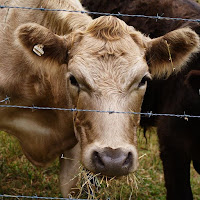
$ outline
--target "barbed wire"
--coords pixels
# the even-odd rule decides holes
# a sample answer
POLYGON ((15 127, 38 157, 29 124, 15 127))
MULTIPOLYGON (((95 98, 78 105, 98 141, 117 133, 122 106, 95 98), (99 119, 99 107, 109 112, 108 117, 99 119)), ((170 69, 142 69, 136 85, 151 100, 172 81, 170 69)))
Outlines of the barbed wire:
MULTIPOLYGON (((47 107, 33 106, 35 105, 30 106, 12 105, 0 105, 0 108, 11 108, 26 109, 30 109, 34 111, 35 110, 52 110, 63 111, 80 112, 95 112, 100 113, 117 114, 124 114, 139 115, 147 117, 160 116, 170 117, 174 117, 183 118, 188 120, 188 118, 200 118, 200 116, 194 115, 189 115, 184 112, 184 114, 166 114, 164 113, 160 114, 151 112, 151 111, 146 113, 142 112, 123 111, 101 110, 94 110, 86 109, 68 108, 61 108, 51 107, 47 107)), ((11 98, 7 97, 4 100, 0 101, 1 102, 6 102, 9 100, 10 103, 10 99, 11 98)))
POLYGON ((88 11, 77 11, 73 10, 59 9, 49 9, 40 7, 40 8, 27 7, 13 6, 0 5, 0 8, 3 9, 15 9, 32 10, 44 11, 59 12, 64 12, 79 13, 86 14, 101 15, 108 16, 125 17, 131 17, 144 18, 148 18, 158 20, 166 20, 181 21, 196 22, 200 23, 200 19, 195 19, 177 18, 167 17, 159 16, 157 13, 157 16, 153 16, 139 15, 130 14, 112 13, 94 12, 88 11))
POLYGON ((22 196, 18 195, 20 196, 10 195, 4 195, 6 194, 2 195, 0 193, 0 197, 5 198, 18 198, 16 199, 20 198, 33 199, 38 199, 53 200, 85 200, 83 199, 78 199, 70 198, 66 198, 52 197, 45 197, 31 196, 22 196))

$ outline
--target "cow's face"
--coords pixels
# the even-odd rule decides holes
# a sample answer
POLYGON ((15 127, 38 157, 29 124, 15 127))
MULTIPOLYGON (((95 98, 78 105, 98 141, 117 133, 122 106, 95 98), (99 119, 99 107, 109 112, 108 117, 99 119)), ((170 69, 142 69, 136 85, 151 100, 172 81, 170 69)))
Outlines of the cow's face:
MULTIPOLYGON (((24 47, 30 51, 36 43, 44 46, 45 52, 41 59, 48 57, 49 60, 57 60, 57 65, 53 62, 48 62, 56 67, 60 64, 67 63, 66 80, 66 90, 74 107, 78 109, 109 111, 139 112, 140 110, 148 79, 155 76, 159 77, 171 74, 173 70, 178 71, 178 69, 188 58, 192 52, 196 51, 199 44, 198 36, 194 32, 189 29, 181 29, 170 33, 162 37, 152 40, 131 28, 119 19, 112 17, 100 17, 89 24, 85 31, 77 31, 65 37, 60 37, 52 33, 47 29, 38 25, 32 24, 24 25, 19 28, 17 32, 18 40, 24 47)), ((118 176, 125 175, 135 170, 138 164, 138 156, 136 148, 136 132, 140 117, 139 115, 119 114, 115 113, 83 112, 74 112, 73 116, 75 133, 81 145, 81 159, 86 168, 94 172, 110 176, 118 176)))
MULTIPOLYGON (((114 18, 118 22, 111 20, 110 29, 105 30, 105 35, 99 32, 97 36, 91 30, 82 35, 81 41, 79 41, 78 45, 74 45, 70 52, 71 56, 68 65, 68 71, 67 75, 69 87, 74 106, 78 109, 96 110, 105 111, 129 111, 140 112, 141 105, 147 84, 146 81, 151 78, 145 58, 145 50, 139 42, 138 34, 132 36, 124 31, 122 25, 117 31, 112 27, 112 23, 120 23, 114 18)), ((137 167, 138 163, 138 156, 136 148, 136 133, 140 118, 138 115, 100 113, 96 112, 74 112, 74 123, 76 135, 81 142, 82 154, 82 161, 85 166, 92 171, 102 173, 111 176, 128 174, 130 171, 134 171, 137 167)), ((95 31, 97 31, 98 24, 95 23, 95 31)), ((107 25, 105 21, 103 26, 107 25)))

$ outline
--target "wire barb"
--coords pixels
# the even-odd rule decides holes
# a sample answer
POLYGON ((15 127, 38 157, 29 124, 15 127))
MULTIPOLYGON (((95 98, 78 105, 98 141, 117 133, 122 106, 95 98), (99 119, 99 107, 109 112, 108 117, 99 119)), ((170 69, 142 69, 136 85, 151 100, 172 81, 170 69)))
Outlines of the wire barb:
POLYGON ((0 103, 5 103, 6 104, 10 103, 10 97, 6 96, 6 98, 5 99, 0 101, 0 103))

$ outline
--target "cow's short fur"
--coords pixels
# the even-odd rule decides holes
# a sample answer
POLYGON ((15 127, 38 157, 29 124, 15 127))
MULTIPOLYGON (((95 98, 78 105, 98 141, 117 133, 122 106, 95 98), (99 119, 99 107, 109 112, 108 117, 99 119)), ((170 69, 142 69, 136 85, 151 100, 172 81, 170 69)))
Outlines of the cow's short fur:
MULTIPOLYGON (((159 117, 156 118, 142 118, 141 125, 146 128, 153 125, 157 125, 160 146, 161 158, 163 162, 166 186, 167 190, 167 199, 172 200, 192 200, 192 194, 190 184, 190 162, 193 161, 194 168, 200 173, 200 139, 199 128, 200 118, 193 118, 159 117)), ((142 108, 143 112, 164 113, 200 115, 200 98, 199 94, 200 82, 200 53, 192 59, 181 73, 171 76, 167 81, 155 80, 149 83, 145 96, 142 108)), ((149 16, 156 16, 188 18, 199 19, 200 17, 200 5, 191 0, 139 0, 129 1, 115 0, 111 1, 105 0, 98 0, 94 1, 90 0, 82 0, 83 5, 92 11, 133 14, 143 14, 149 16)), ((199 34, 200 34, 200 30, 199 23, 195 22, 179 21, 157 20, 145 18, 139 18, 123 17, 123 20, 128 24, 133 26, 140 31, 149 35, 152 37, 157 37, 179 28, 189 26, 199 34)))
MULTIPOLYGON (((10 9, 0 33, 0 55, 1 59, 0 64, 0 94, 2 99, 7 95, 11 99, 11 104, 84 109, 95 110, 140 111, 143 98, 146 88, 147 79, 158 77, 166 77, 181 70, 181 68, 198 49, 199 43, 199 37, 189 28, 185 28, 174 31, 156 39, 150 39, 115 17, 99 17, 93 21, 87 14, 63 12, 45 12, 29 10, 10 9), (36 55, 32 50, 39 45, 44 51, 44 55, 36 55), (169 59, 169 52, 173 60, 173 68, 169 59)), ((118 176, 125 175, 135 170, 138 164, 138 156, 136 146, 136 132, 140 119, 139 115, 125 115, 90 112, 68 112, 52 110, 37 110, 33 112, 29 110, 9 109, 1 109, 0 128, 12 134, 18 138, 25 154, 32 163, 38 166, 43 166, 65 151, 66 160, 61 160, 61 173, 60 178, 62 193, 65 197, 76 180, 74 177, 79 167, 79 160, 88 170, 110 176, 118 176)), ((7 4, 14 6, 53 8, 71 10, 83 10, 78 0, 31 0, 27 1, 21 0, 12 0, 7 4)))

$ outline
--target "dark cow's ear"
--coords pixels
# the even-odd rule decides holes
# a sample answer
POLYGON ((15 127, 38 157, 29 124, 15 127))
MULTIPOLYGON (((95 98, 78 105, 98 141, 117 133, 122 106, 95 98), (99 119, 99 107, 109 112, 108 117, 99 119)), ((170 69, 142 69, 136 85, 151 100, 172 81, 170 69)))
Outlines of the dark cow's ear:
POLYGON ((147 62, 149 66, 152 76, 155 77, 160 78, 167 77, 172 74, 171 73, 180 71, 182 67, 183 66, 188 62, 192 54, 198 51, 199 51, 199 44, 200 46, 199 36, 193 31, 189 28, 183 28, 173 31, 172 31, 161 37, 150 40, 147 44, 146 55, 147 62))
POLYGON ((68 51, 66 39, 64 37, 56 35, 48 29, 42 26, 35 23, 28 23, 22 25, 18 27, 15 33, 17 44, 22 46, 24 50, 28 51, 31 55, 37 57, 42 57, 39 59, 50 59, 56 61, 60 64, 66 63, 67 59, 68 51))
POLYGON ((188 87, 193 89, 195 92, 196 93, 199 95, 200 95, 200 70, 194 70, 190 71, 187 75, 185 82, 185 83, 188 87))

